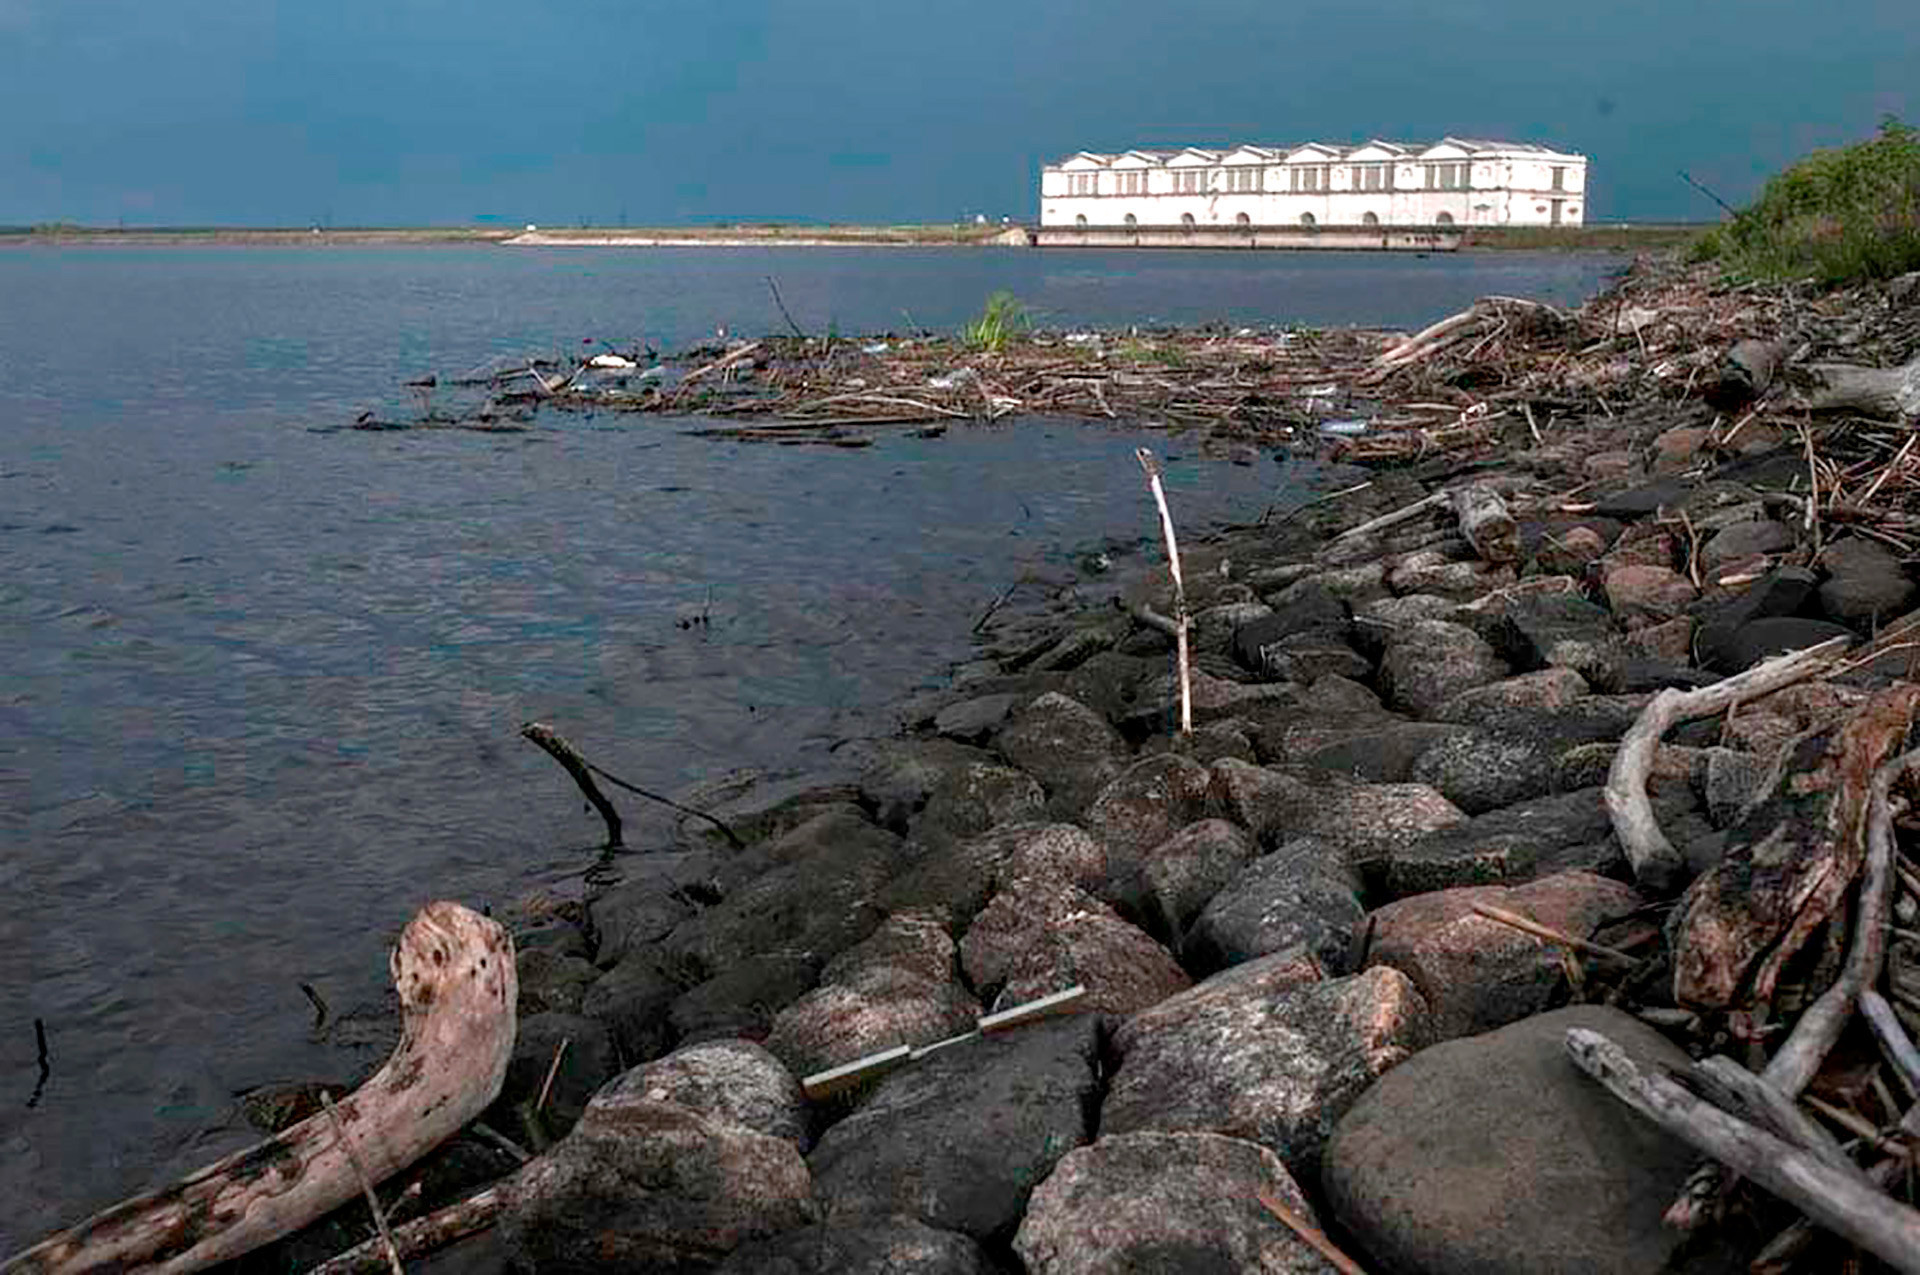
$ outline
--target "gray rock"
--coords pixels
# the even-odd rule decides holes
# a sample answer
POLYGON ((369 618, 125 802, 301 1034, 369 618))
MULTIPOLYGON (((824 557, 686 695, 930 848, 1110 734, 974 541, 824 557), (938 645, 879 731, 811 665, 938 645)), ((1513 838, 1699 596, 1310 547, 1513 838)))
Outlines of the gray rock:
POLYGON ((1208 815, 1209 769, 1186 757, 1173 753, 1139 758, 1102 790, 1082 815, 1080 823, 1106 847, 1111 885, 1105 896, 1137 901, 1140 887, 1138 877, 1146 852, 1189 824, 1208 815))
POLYGON ((576 1014, 543 1013, 520 1018, 505 1080, 487 1118, 497 1128, 510 1131, 520 1125, 519 1105, 536 1103, 544 1088, 548 1096, 539 1116, 544 1129, 563 1135, 580 1117, 590 1099, 619 1069, 611 1035, 601 1021, 576 1014), (550 1088, 546 1085, 549 1072, 553 1078, 550 1088))
MULTIPOLYGON (((632 952, 658 941, 697 910, 681 887, 691 873, 676 872, 672 865, 654 863, 667 855, 648 855, 633 870, 639 875, 614 887, 588 904, 588 914, 596 940, 595 961, 603 968, 611 968, 632 952)), ((711 867, 711 860, 701 854, 699 869, 711 867)), ((682 855, 683 861, 697 856, 682 855)))
MULTIPOLYGON (((749 845, 778 837, 808 821, 827 808, 859 803, 861 791, 857 784, 840 781, 836 775, 809 774, 777 779, 758 778, 749 772, 713 800, 699 790, 677 795, 681 803, 706 812, 731 828, 736 836, 749 845)), ((709 822, 689 816, 681 816, 678 825, 682 838, 690 845, 728 851, 732 848, 709 822)))
POLYGON ((982 696, 957 703, 942 710, 935 717, 935 729, 940 735, 966 744, 981 744, 998 728, 1025 697, 1018 694, 1002 693, 982 696))
POLYGON ((1318 1275, 1333 1268, 1259 1201, 1262 1195, 1279 1200, 1311 1224, 1317 1224, 1313 1211, 1277 1156, 1253 1142, 1206 1133, 1135 1133, 1109 1136, 1068 1154, 1034 1193, 1013 1244, 1030 1275, 1106 1275, 1113 1272, 1157 1273, 1216 1272, 1225 1275, 1318 1275))
POLYGON ((1384 724, 1367 727, 1334 742, 1327 743, 1298 760, 1303 764, 1364 782, 1399 783, 1416 779, 1415 766, 1429 749, 1444 740, 1472 734, 1468 727, 1437 722, 1388 720, 1384 724))
POLYGON ((1654 513, 1664 507, 1677 507, 1685 504, 1694 487, 1690 480, 1671 478, 1656 481, 1603 496, 1596 503, 1594 512, 1602 517, 1630 520, 1654 513))
POLYGON ((1660 1221, 1693 1165, 1695 1153, 1616 1100, 1571 1063, 1563 1048, 1566 1030, 1576 1025, 1603 1032, 1643 1064, 1684 1070, 1688 1058, 1646 1025, 1617 1010, 1578 1006, 1533 1017, 1494 1032, 1431 1047, 1381 1078, 1345 1115, 1327 1150, 1322 1181, 1333 1212, 1378 1270, 1446 1275, 1535 1275, 1543 1271, 1642 1272, 1662 1271, 1685 1236, 1660 1221))
POLYGON ((1537 671, 1506 679, 1464 692, 1438 707, 1433 716, 1437 721, 1477 725, 1497 718, 1509 709, 1560 709, 1569 707, 1590 693, 1590 686, 1576 670, 1563 667, 1549 667, 1537 671))
POLYGON ((694 980, 693 966, 683 960, 676 960, 656 947, 634 951, 587 989, 580 1012, 607 1025, 621 1056, 630 1062, 644 1061, 664 1053, 673 1045, 674 1035, 668 1008, 694 980))
POLYGON ((1252 764, 1258 756, 1253 738, 1254 725, 1241 718, 1226 718, 1196 726, 1192 734, 1183 738, 1176 736, 1156 736, 1145 742, 1140 751, 1140 756, 1149 756, 1176 751, 1204 766, 1223 757, 1234 757, 1252 764))
POLYGON ((1057 819, 1073 819, 1124 767, 1131 753, 1118 731, 1101 715, 1064 695, 1052 692, 1042 695, 1015 714, 994 740, 995 747, 1010 763, 1038 779, 1046 792, 1048 814, 1057 819))
POLYGON ((1064 1155, 1087 1140, 1089 1104, 1097 1088, 1095 1016, 1079 1015, 944 1049, 885 1077, 857 1109, 827 1131, 809 1157, 818 1196, 835 1227, 878 1215, 907 1214, 929 1225, 982 1239, 1007 1238, 1018 1224, 1031 1191, 1064 1155))
POLYGON ((1354 632, 1361 649, 1377 656, 1393 633, 1419 621, 1447 619, 1459 604, 1456 600, 1428 594, 1408 594, 1402 596, 1381 598, 1357 610, 1354 619, 1354 632))
POLYGON ((1398 595, 1427 595, 1467 599, 1513 584, 1515 576, 1512 566, 1491 564, 1477 560, 1451 561, 1437 550, 1424 550, 1407 555, 1389 571, 1387 585, 1398 595))
POLYGON ((872 936, 841 954, 823 971, 820 985, 779 1013, 766 1040, 766 1048, 801 1078, 901 1044, 921 1045, 967 1030, 982 1011, 979 1004, 956 979, 956 947, 939 913, 894 913, 872 936))
POLYGON ((745 1040, 731 1039, 706 1042, 682 1048, 665 1057, 626 1072, 598 1093, 593 1101, 607 1111, 648 1102, 669 1102, 789 1143, 804 1151, 807 1143, 807 1114, 804 1097, 796 1079, 770 1051, 745 1040))
POLYGON ((1474 912, 1475 904, 1487 904, 1513 912, 1579 939, 1589 939, 1601 924, 1626 916, 1645 902, 1630 886, 1585 872, 1563 872, 1511 889, 1493 886, 1447 889, 1400 900, 1372 912, 1368 964, 1395 967, 1412 980, 1430 1006, 1432 1039, 1447 1039, 1489 1030, 1548 1009, 1567 990, 1561 948, 1474 912))
POLYGON ((1346 867, 1340 849, 1319 839, 1303 838, 1287 842, 1274 852, 1249 863, 1212 898, 1182 938, 1181 955, 1188 968, 1202 975, 1278 952, 1301 949, 1332 973, 1345 973, 1353 936, 1365 919, 1356 876, 1346 867))
POLYGON ((929 845, 948 846, 1001 824, 1041 818, 1045 812, 1046 796, 1038 782, 1022 771, 1002 765, 976 763, 945 772, 930 793, 926 805, 910 825, 912 837, 929 845))
POLYGON ((1759 519, 1732 523, 1715 533, 1701 549, 1701 566, 1709 570, 1722 564, 1757 554, 1767 555, 1785 552, 1793 548, 1795 541, 1792 531, 1780 522, 1770 519, 1759 519))
POLYGON ((527 1269, 692 1271, 710 1269, 724 1253, 743 1243, 816 1221, 808 1168, 793 1143, 670 1101, 595 1098, 571 1134, 512 1178, 499 1223, 500 1234, 517 1265, 527 1269))
MULTIPOLYGON (((1290 685, 1240 682, 1214 676, 1199 668, 1192 669, 1190 680, 1192 719, 1195 725, 1241 715, 1248 715, 1272 706, 1291 707, 1296 701, 1296 692, 1290 685)), ((1177 731, 1180 716, 1180 692, 1177 674, 1165 673, 1144 683, 1119 726, 1132 737, 1177 731)))
POLYGON ((1896 555, 1882 545, 1855 536, 1826 547, 1819 560, 1829 576, 1818 588, 1822 610, 1830 619, 1861 629, 1870 629, 1882 620, 1903 614, 1914 600, 1915 588, 1896 555))
POLYGON ((815 985, 821 962, 807 953, 774 950, 741 957, 715 975, 681 993, 667 1008, 675 1040, 682 1044, 737 1037, 764 1038, 780 1010, 805 994, 815 985))
POLYGON ((1741 594, 1724 602, 1700 604, 1695 614, 1701 623, 1694 642, 1704 665, 1726 671, 1740 671, 1731 666, 1725 649, 1737 632, 1756 621, 1795 616, 1813 595, 1819 579, 1811 570, 1796 566, 1782 566, 1770 571, 1741 594))
POLYGON ((1114 1036, 1122 1061, 1102 1110, 1102 1134, 1160 1131, 1214 1132, 1257 1142, 1275 1153, 1296 1173, 1315 1171, 1323 1142, 1350 1105, 1380 1075, 1405 1060, 1425 1043, 1427 1008, 1412 983, 1396 971, 1379 969, 1303 986, 1277 996, 1255 988, 1236 995, 1210 996, 1208 982, 1124 1024, 1114 1036))
POLYGON ((960 934, 998 889, 1010 863, 1020 865, 1008 875, 1008 880, 1029 874, 1091 887, 1106 881, 1105 849, 1080 827, 1031 821, 1005 824, 948 848, 910 847, 906 869, 880 891, 879 905, 888 912, 930 911, 943 919, 950 933, 960 934))
POLYGON ((718 1275, 996 1275, 997 1269, 978 1243, 969 1236, 928 1226, 913 1217, 884 1216, 838 1224, 820 1224, 798 1228, 767 1239, 741 1244, 717 1268, 718 1275))
POLYGON ((1221 819, 1207 819, 1190 825, 1147 853, 1143 875, 1151 916, 1160 933, 1177 943, 1194 917, 1260 850, 1251 836, 1237 825, 1221 819))
POLYGON ((1853 642, 1858 636, 1851 628, 1828 621, 1795 617, 1771 617, 1751 621, 1731 631, 1713 630, 1701 636, 1703 661, 1713 667, 1732 672, 1742 671, 1777 655, 1814 646, 1837 637, 1853 642))
POLYGON ((1508 676, 1511 671, 1486 642, 1468 628, 1447 621, 1419 621, 1397 632, 1388 641, 1379 674, 1392 705, 1421 716, 1462 692, 1508 676))
POLYGON ((1059 688, 1062 693, 1094 710, 1111 723, 1123 720, 1144 684, 1164 673, 1167 659, 1163 653, 1148 657, 1127 655, 1116 652, 1104 652, 1093 657, 1063 678, 1059 688))
POLYGON ((1237 633, 1246 626, 1274 616, 1273 609, 1263 603, 1255 601, 1226 603, 1208 607, 1191 616, 1190 641, 1194 650, 1237 651, 1237 633))
POLYGON ((1262 596, 1278 611, 1285 612, 1302 602, 1311 593, 1326 593, 1357 609, 1372 601, 1387 596, 1389 592, 1385 584, 1386 568, 1382 562, 1368 562, 1360 565, 1320 572, 1297 581, 1274 594, 1262 596))
POLYGON ((859 741, 851 754, 863 765, 859 788, 881 825, 900 834, 905 832, 912 817, 924 807, 935 787, 947 773, 974 763, 992 764, 994 759, 991 753, 944 739, 886 739, 859 741))
POLYGON ((1427 784, 1352 784, 1321 772, 1256 767, 1225 758, 1211 766, 1214 802, 1225 814, 1252 832, 1262 845, 1276 845, 1295 836, 1319 836, 1335 846, 1357 870, 1368 871, 1391 860, 1398 849, 1428 833, 1466 820, 1466 815, 1427 784))
POLYGON ((1024 881, 997 895, 969 928, 960 946, 961 962, 971 986, 999 1009, 1081 984, 1087 987, 1081 1010, 1130 1015, 1189 987, 1190 980, 1167 950, 1094 897, 1070 886, 1024 881))
POLYGON ((1612 825, 1598 787, 1523 802, 1423 836, 1398 849, 1386 867, 1385 880, 1388 892, 1397 898, 1458 886, 1519 883, 1571 867, 1608 873, 1624 866, 1625 859, 1612 840, 1612 825))
POLYGON ((906 862, 900 840, 869 825, 858 837, 837 837, 733 890, 723 901, 677 926, 659 945, 665 952, 711 976, 768 950, 779 949, 811 958, 818 966, 869 934, 885 913, 874 900, 879 890, 906 862))
POLYGON ((586 991, 600 976, 601 971, 584 958, 559 954, 550 949, 535 948, 516 952, 515 959, 518 977, 518 1013, 528 1016, 543 1013, 578 1014, 586 991))
POLYGON ((1554 779, 1554 755, 1541 747, 1537 739, 1469 729, 1438 739, 1421 752, 1409 775, 1413 781, 1428 784, 1470 816, 1550 793, 1554 779))
POLYGON ((1327 675, 1355 679, 1370 677, 1373 672, 1372 664, 1348 645, 1313 634, 1297 634, 1263 648, 1262 675, 1270 679, 1298 683, 1311 683, 1327 675))

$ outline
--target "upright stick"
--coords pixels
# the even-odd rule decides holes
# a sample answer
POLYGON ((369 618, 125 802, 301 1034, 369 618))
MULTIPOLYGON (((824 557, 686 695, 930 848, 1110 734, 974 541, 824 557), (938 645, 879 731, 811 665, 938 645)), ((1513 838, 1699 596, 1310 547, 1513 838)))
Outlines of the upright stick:
POLYGON ((1157 506, 1174 589, 1176 638, 1176 654, 1181 706, 1181 734, 1192 734, 1191 681, 1188 646, 1188 614, 1175 530, 1164 491, 1159 464, 1151 450, 1143 447, 1136 450, 1136 456, 1147 476, 1150 490, 1157 506))

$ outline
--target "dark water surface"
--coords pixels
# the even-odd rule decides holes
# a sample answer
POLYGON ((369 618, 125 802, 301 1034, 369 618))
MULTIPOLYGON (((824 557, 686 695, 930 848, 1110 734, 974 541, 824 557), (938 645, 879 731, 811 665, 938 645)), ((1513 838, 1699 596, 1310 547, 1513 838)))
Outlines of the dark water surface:
MULTIPOLYGON (((310 1040, 304 980, 342 1009, 381 998, 386 942, 418 904, 438 896, 500 906, 540 888, 573 889, 599 829, 551 762, 515 737, 521 721, 548 719, 614 772, 669 789, 740 766, 806 767, 842 737, 887 729, 885 706, 967 656, 971 619, 1023 570, 1067 577, 1079 552, 1140 541, 1154 526, 1125 430, 1033 420, 848 453, 693 440, 659 417, 567 418, 520 435, 326 433, 366 408, 406 407, 401 379, 597 338, 681 346, 714 331, 772 331, 771 274, 802 325, 846 333, 960 324, 1000 287, 1062 326, 1193 322, 1420 325, 1492 292, 1571 302, 1592 291, 1617 258, 1538 254, 1438 257, 875 250, 100 249, 0 251, 0 1142, 0 1256, 80 1214, 206 1159, 235 1090, 274 1079, 340 1076, 355 1060, 310 1040), (34 1018, 46 1020, 53 1074, 36 1104, 34 1018), (706 609, 709 627, 675 623, 706 609)), ((1167 439, 1176 517, 1193 529, 1299 496, 1310 475, 1272 463, 1234 467, 1167 439)))

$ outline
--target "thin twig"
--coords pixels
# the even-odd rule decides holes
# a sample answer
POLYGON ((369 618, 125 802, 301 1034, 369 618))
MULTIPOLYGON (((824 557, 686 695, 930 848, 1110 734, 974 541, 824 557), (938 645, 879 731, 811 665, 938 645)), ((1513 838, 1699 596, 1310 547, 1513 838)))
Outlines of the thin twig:
POLYGON ((565 1054, 570 1042, 570 1037, 563 1037, 556 1047, 550 1066, 547 1072, 533 1109, 536 1114, 544 1110, 565 1054))
POLYGON ((1255 1196, 1263 1206, 1317 1252, 1342 1275, 1366 1275, 1365 1271, 1327 1238, 1325 1234, 1267 1191, 1258 1190, 1255 1196))
POLYGON ((322 1104, 332 1123, 336 1134, 363 1192, 388 1259, 392 1275, 404 1275, 404 1269, 383 1209, 374 1190, 374 1186, 337 1110, 330 1092, 322 1090, 320 1096, 322 1104))

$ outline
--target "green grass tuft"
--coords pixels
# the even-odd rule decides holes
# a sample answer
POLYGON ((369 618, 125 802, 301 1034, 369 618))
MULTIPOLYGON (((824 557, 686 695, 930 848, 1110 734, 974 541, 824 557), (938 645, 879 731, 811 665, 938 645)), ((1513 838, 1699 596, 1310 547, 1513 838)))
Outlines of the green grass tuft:
POLYGON ((1030 327, 1030 320, 1022 303, 1009 291, 994 292, 988 299, 982 315, 962 329, 962 338, 971 349, 991 352, 1000 352, 1015 332, 1030 327))
POLYGON ((1851 146, 1817 151, 1771 179, 1751 206, 1702 236, 1690 249, 1692 260, 1720 262, 1737 275, 1761 279, 1805 278, 1831 285, 1889 277, 1920 268, 1920 132, 1889 115, 1874 137, 1851 146))

